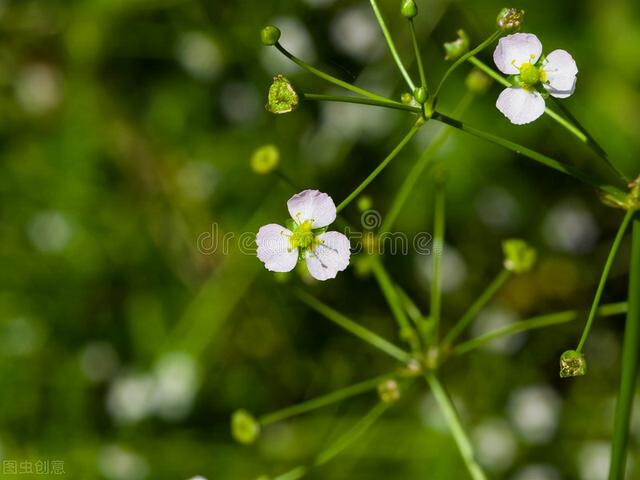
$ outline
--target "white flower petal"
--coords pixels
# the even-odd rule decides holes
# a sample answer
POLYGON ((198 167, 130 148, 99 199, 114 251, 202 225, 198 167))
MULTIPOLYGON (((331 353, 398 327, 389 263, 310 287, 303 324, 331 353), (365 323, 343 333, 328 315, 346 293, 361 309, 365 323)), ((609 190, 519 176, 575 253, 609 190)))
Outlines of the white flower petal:
POLYGON ((507 88, 502 91, 497 100, 496 105, 499 111, 509 119, 513 123, 517 125, 527 124, 535 120, 543 114, 545 109, 545 101, 539 92, 533 92, 519 88, 507 88))
POLYGON ((292 249, 288 239, 293 233, 284 227, 276 224, 269 224, 261 227, 257 234, 256 240, 257 246, 257 256, 263 262, 268 270, 275 272, 289 272, 295 267, 298 259, 298 249, 292 249))
POLYGON ((349 263, 350 253, 350 243, 348 239, 345 235, 334 231, 330 231, 316 236, 320 243, 314 250, 306 252, 306 263, 310 274, 315 278, 319 280, 325 280, 335 278, 338 272, 346 269, 349 263))
POLYGON ((320 228, 330 224, 336 219, 336 208, 334 203, 330 196, 317 190, 306 190, 295 195, 287 202, 288 210, 291 216, 298 224, 311 219, 313 228, 320 228))
POLYGON ((547 81, 544 85, 551 95, 558 98, 565 98, 570 96, 574 92, 577 78, 578 69, 576 63, 570 54, 564 50, 553 50, 546 58, 542 67, 547 75, 547 81))
POLYGON ((516 33, 500 39, 494 53, 493 58, 496 65, 501 72, 512 75, 519 73, 520 66, 524 63, 528 63, 535 64, 540 57, 542 50, 542 44, 535 35, 526 33, 516 33))

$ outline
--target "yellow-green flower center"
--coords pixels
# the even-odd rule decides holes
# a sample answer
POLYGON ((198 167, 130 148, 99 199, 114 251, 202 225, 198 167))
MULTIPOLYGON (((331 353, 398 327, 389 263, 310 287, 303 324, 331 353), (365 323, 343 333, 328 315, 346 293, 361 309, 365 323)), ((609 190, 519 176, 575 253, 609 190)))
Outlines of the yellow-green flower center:
POLYGON ((530 63, 523 63, 520 68, 520 78, 521 86, 526 87, 533 87, 540 81, 541 71, 538 67, 530 63))
POLYGON ((290 239, 290 244, 292 249, 299 249, 303 250, 313 246, 316 241, 315 235, 312 230, 312 220, 308 220, 296 226, 290 239))

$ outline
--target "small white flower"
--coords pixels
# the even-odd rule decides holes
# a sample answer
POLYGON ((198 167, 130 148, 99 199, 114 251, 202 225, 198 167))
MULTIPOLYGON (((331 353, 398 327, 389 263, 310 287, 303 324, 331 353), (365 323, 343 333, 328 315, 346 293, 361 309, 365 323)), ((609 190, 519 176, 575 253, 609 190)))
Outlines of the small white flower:
POLYGON ((543 114, 545 109, 545 101, 543 95, 535 88, 541 85, 552 96, 558 98, 567 98, 574 92, 577 78, 578 69, 574 60, 570 54, 563 50, 555 50, 546 56, 542 56, 542 44, 535 35, 526 33, 516 33, 500 39, 493 56, 495 64, 500 71, 509 75, 516 75, 516 86, 507 88, 501 92, 496 103, 497 108, 513 123, 519 125, 530 123, 543 114))
POLYGON ((334 279, 338 272, 346 269, 349 263, 350 253, 350 243, 346 236, 335 231, 325 232, 324 228, 331 224, 336 218, 336 207, 331 197, 316 190, 306 190, 293 196, 287 203, 288 210, 293 220, 291 229, 275 224, 269 224, 260 228, 257 235, 257 255, 268 270, 276 272, 287 272, 293 270, 299 259, 305 259, 310 275, 319 280, 334 279))

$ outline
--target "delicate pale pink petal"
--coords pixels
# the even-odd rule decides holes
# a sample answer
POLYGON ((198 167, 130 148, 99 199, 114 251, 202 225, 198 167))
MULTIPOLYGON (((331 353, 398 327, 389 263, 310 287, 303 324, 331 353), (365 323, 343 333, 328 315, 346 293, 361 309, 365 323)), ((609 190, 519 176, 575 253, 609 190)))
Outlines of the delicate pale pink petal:
POLYGON ((350 253, 350 242, 346 236, 338 232, 330 231, 317 236, 320 243, 314 250, 306 253, 306 263, 310 274, 315 278, 319 280, 325 280, 335 278, 338 272, 346 269, 349 263, 350 253))
POLYGON ((295 266, 298 259, 298 250, 291 248, 289 241, 292 232, 284 227, 276 224, 269 224, 261 227, 257 234, 256 240, 257 246, 257 256, 263 262, 268 270, 275 272, 290 272, 295 266))
POLYGON ((313 228, 318 228, 326 226, 332 223, 336 217, 336 208, 334 203, 330 196, 317 190, 306 190, 293 196, 287 203, 288 209, 291 216, 297 223, 302 223, 311 219, 313 228))
POLYGON ((578 69, 576 63, 570 54, 563 50, 553 50, 546 58, 543 65, 543 69, 546 73, 547 77, 547 81, 544 85, 551 95, 558 98, 566 98, 573 94, 576 84, 578 69))
POLYGON ((533 92, 519 88, 507 88, 502 91, 497 100, 496 105, 499 111, 513 123, 519 125, 530 123, 535 120, 543 114, 545 109, 545 101, 539 92, 533 92))
POLYGON ((493 58, 496 65, 501 72, 511 75, 518 74, 520 66, 524 63, 528 63, 535 64, 540 57, 542 50, 542 44, 535 35, 526 33, 516 33, 500 39, 494 53, 493 58))

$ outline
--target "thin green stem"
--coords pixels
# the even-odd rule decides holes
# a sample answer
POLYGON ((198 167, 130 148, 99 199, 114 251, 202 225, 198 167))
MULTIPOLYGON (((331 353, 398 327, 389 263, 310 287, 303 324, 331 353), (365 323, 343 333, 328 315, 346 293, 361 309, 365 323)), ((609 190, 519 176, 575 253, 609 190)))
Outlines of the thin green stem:
POLYGON ((297 480, 307 475, 312 467, 317 467, 327 463, 350 446, 363 435, 388 408, 391 405, 381 402, 374 407, 355 425, 343 434, 334 442, 316 457, 311 466, 299 466, 282 475, 275 477, 274 480, 297 480))
POLYGON ((395 44, 377 4, 376 0, 370 0, 370 2, 376 17, 387 43, 392 56, 399 70, 404 78, 412 93, 415 89, 415 86, 406 69, 396 49, 395 44))
POLYGON ((426 380, 450 429, 459 451, 468 470, 470 475, 473 480, 486 480, 487 478, 480 465, 476 462, 473 447, 461 423, 459 416, 451 399, 441 383, 434 374, 430 373, 425 375, 426 380))
MULTIPOLYGON (((581 316, 582 312, 575 310, 573 311, 567 311, 544 315, 521 321, 512 324, 472 339, 461 343, 453 348, 452 353, 456 355, 461 355, 481 347, 495 340, 509 335, 554 325, 566 323, 577 320, 581 316)), ((624 314, 627 310, 627 302, 611 304, 601 306, 597 311, 598 315, 603 317, 624 314)))
POLYGON ((384 169, 398 154, 413 137, 424 123, 424 119, 420 117, 410 130, 400 142, 393 150, 373 171, 369 176, 358 185, 350 195, 337 206, 337 212, 339 212, 343 209, 363 191, 384 169))
POLYGON ((447 79, 451 73, 463 63, 467 60, 486 48, 491 44, 498 38, 500 37, 502 33, 501 30, 497 30, 479 45, 462 56, 451 65, 442 78, 434 94, 434 98, 437 99, 441 89, 447 79))
POLYGON ((441 307, 441 270, 442 258, 444 247, 445 219, 445 192, 443 183, 439 182, 436 185, 434 219, 434 235, 432 253, 432 273, 430 293, 430 320, 433 326, 433 335, 436 342, 439 337, 439 330, 441 307))
POLYGON ((325 317, 356 336, 401 362, 406 363, 411 359, 411 355, 382 337, 346 317, 302 290, 298 290, 296 293, 299 298, 310 307, 325 317))
POLYGON ((424 316, 418 307, 415 303, 403 289, 399 285, 395 284, 394 285, 397 295, 404 310, 415 325, 418 326, 424 318, 424 316))
POLYGON ((601 190, 609 194, 623 202, 626 197, 625 193, 616 187, 604 184, 600 180, 589 175, 570 165, 565 164, 545 155, 518 144, 467 125, 460 121, 447 116, 436 111, 431 118, 463 131, 508 149, 516 153, 527 157, 560 172, 573 177, 582 182, 590 186, 601 190))
POLYGON ((493 298, 497 292, 504 284, 511 274, 509 270, 503 268, 499 274, 494 279, 485 290, 477 299, 444 338, 443 345, 451 345, 478 314, 488 303, 493 298))
POLYGON ((633 222, 630 268, 629 289, 628 293, 629 303, 624 334, 622 358, 621 381, 614 419, 614 428, 609 475, 609 480, 619 480, 625 478, 625 469, 630 421, 636 386, 638 371, 638 365, 640 353, 640 215, 636 213, 633 222))
POLYGON ((326 73, 308 64, 287 51, 280 43, 276 43, 275 46, 280 52, 299 66, 310 73, 331 83, 373 100, 384 101, 392 101, 384 97, 351 84, 326 73))
POLYGON ((301 94, 302 99, 319 101, 338 102, 356 104, 361 104, 381 107, 399 110, 407 111, 412 113, 421 114, 422 110, 421 108, 412 106, 389 100, 384 101, 358 97, 346 96, 339 96, 308 93, 301 94))
POLYGON ((400 329, 401 338, 406 339, 414 353, 419 352, 420 348, 418 337, 409 320, 402 306, 396 290, 392 281, 381 261, 379 257, 371 257, 371 264, 374 275, 400 329))
POLYGON ((597 312, 598 307, 604 290, 605 285, 613 264, 620 245, 629 224, 633 216, 634 212, 629 210, 624 217, 622 222, 619 228, 611 248, 603 270, 601 275, 588 318, 576 351, 581 353, 588 336, 597 312))
POLYGON ((384 381, 397 376, 396 372, 391 372, 341 389, 319 397, 270 413, 263 415, 259 418, 259 422, 263 427, 292 417, 318 409, 357 395, 376 389, 379 384, 384 381))
POLYGON ((421 54, 413 20, 412 18, 409 19, 410 29, 411 35, 414 49, 416 60, 418 66, 421 83, 422 88, 425 90, 425 95, 428 91, 426 77, 421 54))
MULTIPOLYGON (((412 192, 425 169, 430 165, 434 156, 445 143, 451 134, 452 130, 445 128, 437 134, 415 163, 397 191, 388 213, 384 218, 379 230, 379 234, 389 232, 393 226, 412 192)), ((467 91, 460 101, 455 110, 456 115, 459 116, 467 109, 475 96, 473 92, 467 91)))

